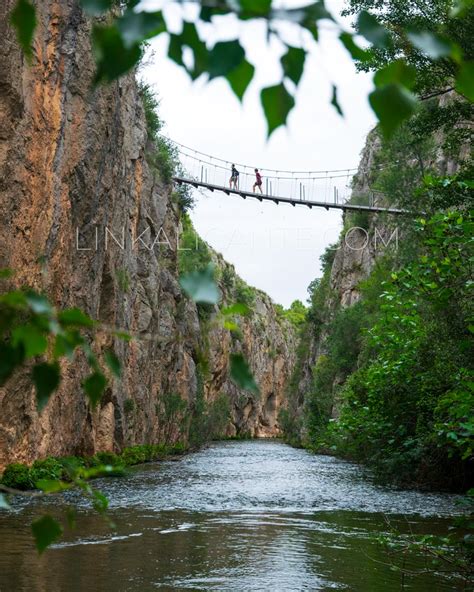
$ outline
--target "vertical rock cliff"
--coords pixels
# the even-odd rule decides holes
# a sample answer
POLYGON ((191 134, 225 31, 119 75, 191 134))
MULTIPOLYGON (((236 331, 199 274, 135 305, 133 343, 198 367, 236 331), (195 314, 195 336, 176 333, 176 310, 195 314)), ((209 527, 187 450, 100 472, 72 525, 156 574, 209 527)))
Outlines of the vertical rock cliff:
POLYGON ((251 295, 252 300, 249 313, 239 318, 239 326, 237 331, 230 331, 221 325, 212 322, 208 332, 209 364, 208 378, 205 383, 206 398, 210 401, 215 401, 220 393, 225 393, 230 402, 231 420, 227 430, 227 435, 234 436, 240 434, 256 437, 272 437, 280 434, 278 418, 280 408, 285 405, 285 394, 287 383, 294 365, 297 340, 295 329, 286 319, 280 316, 268 295, 261 291, 249 288, 236 276, 233 266, 223 260, 220 256, 215 256, 216 265, 222 279, 220 283, 224 301, 231 303, 241 300, 235 290, 235 283, 245 286, 251 295), (260 392, 257 396, 239 389, 229 380, 229 352, 241 352, 246 359, 251 361, 252 369, 260 392))
MULTIPOLYGON (((98 334, 95 347, 99 350, 113 345, 123 367, 123 378, 109 387, 98 409, 92 412, 79 387, 88 370, 82 358, 63 366, 63 383, 42 414, 37 413, 33 388, 25 372, 16 374, 0 392, 0 467, 13 460, 29 462, 38 457, 119 449, 128 445, 157 442, 161 436, 157 404, 164 394, 177 393, 192 406, 201 381, 196 368, 204 332, 195 305, 184 296, 178 283, 177 249, 159 247, 160 237, 164 232, 176 248, 180 215, 171 197, 172 190, 147 162, 147 133, 143 110, 133 74, 105 87, 92 87, 95 68, 90 45, 90 23, 74 0, 37 0, 38 23, 32 63, 27 65, 8 22, 14 0, 5 0, 0 8, 0 266, 15 270, 13 284, 45 291, 57 307, 77 306, 107 326, 130 332, 137 338, 129 342, 118 341, 109 330, 98 334)), ((204 394, 210 401, 220 392, 230 398, 232 419, 227 432, 271 436, 278 434, 276 415, 292 363, 290 326, 283 332, 269 298, 260 294, 255 303, 255 313, 242 324, 242 337, 237 347, 246 353, 261 387, 261 400, 251 400, 229 383, 227 354, 233 341, 227 329, 212 329, 209 338, 209 377, 204 377, 204 394)))

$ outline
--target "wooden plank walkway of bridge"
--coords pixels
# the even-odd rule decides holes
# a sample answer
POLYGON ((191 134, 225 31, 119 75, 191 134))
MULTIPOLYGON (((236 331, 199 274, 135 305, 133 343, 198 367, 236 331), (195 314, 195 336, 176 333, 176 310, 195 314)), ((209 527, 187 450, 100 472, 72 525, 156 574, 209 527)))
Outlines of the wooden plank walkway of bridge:
POLYGON ((413 215, 415 213, 404 209, 389 208, 373 205, 361 205, 350 203, 343 203, 318 201, 302 200, 280 196, 274 196, 266 194, 255 193, 238 189, 233 189, 222 186, 177 176, 172 179, 180 185, 185 184, 191 185, 197 188, 201 187, 212 191, 220 191, 226 193, 227 195, 234 194, 246 199, 248 197, 256 198, 260 201, 271 201, 278 205, 280 202, 291 204, 292 206, 301 205, 311 208, 316 207, 322 207, 327 210, 332 209, 339 209, 351 211, 357 211, 376 212, 381 213, 413 215))

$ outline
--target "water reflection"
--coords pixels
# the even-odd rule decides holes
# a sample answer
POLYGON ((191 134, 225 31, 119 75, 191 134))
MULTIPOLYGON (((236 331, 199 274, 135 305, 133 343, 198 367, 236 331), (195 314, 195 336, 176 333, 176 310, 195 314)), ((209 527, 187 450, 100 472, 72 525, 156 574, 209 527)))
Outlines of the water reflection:
MULTIPOLYGON (((320 457, 273 442, 249 442, 216 443, 208 449, 177 461, 139 467, 128 479, 104 481, 102 487, 112 499, 111 515, 117 527, 113 533, 104 521, 85 507, 81 509, 76 531, 67 532, 63 541, 39 558, 32 545, 29 524, 33 517, 46 509, 57 514, 60 510, 59 500, 29 504, 15 514, 2 513, 0 523, 0 591, 100 591, 109 592, 163 590, 276 591, 307 590, 400 591, 400 575, 390 570, 385 554, 372 537, 387 530, 384 514, 389 514, 403 532, 444 533, 450 523, 448 516, 456 511, 455 497, 394 491, 374 486, 361 476, 358 466, 327 457, 320 457)), ((457 590, 455 584, 433 573, 408 581, 405 589, 420 592, 457 590)), ((421 559, 412 555, 408 564, 411 568, 422 567, 421 559)))

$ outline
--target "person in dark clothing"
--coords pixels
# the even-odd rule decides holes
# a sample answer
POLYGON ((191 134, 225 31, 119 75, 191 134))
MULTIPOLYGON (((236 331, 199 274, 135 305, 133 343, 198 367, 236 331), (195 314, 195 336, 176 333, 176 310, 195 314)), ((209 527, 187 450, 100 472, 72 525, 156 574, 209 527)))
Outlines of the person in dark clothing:
POLYGON ((232 164, 231 172, 231 176, 229 182, 229 187, 231 188, 238 189, 239 176, 239 172, 236 168, 234 164, 232 164))
POLYGON ((255 169, 256 179, 256 181, 253 186, 253 192, 255 193, 257 186, 259 189, 261 194, 262 192, 262 177, 258 169, 255 169))

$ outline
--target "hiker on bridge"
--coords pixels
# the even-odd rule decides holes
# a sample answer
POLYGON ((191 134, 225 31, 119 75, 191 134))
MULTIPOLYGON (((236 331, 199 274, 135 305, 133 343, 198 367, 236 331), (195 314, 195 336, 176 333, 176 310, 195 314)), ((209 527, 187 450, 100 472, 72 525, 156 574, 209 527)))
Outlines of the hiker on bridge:
POLYGON ((256 168, 255 170, 256 180, 253 186, 253 192, 255 193, 257 186, 259 189, 261 194, 263 193, 262 188, 262 177, 258 169, 256 168))
POLYGON ((231 172, 231 176, 229 182, 229 187, 231 188, 238 189, 239 177, 240 172, 236 169, 235 164, 232 164, 231 172))

